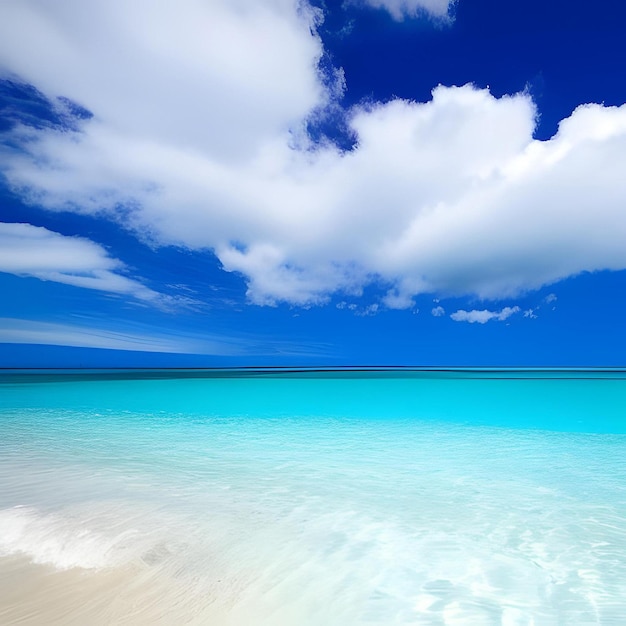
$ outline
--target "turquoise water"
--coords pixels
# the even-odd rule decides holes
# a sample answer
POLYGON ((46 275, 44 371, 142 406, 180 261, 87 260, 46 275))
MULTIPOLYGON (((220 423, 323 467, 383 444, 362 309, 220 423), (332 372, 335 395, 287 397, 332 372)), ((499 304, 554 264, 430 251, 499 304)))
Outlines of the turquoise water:
POLYGON ((626 613, 626 373, 617 371, 415 371, 271 372, 259 370, 234 372, 173 371, 36 374, 7 372, 0 377, 0 557, 22 556, 60 570, 100 571, 136 567, 156 578, 182 584, 191 616, 209 605, 236 625, 452 624, 622 624, 626 613))

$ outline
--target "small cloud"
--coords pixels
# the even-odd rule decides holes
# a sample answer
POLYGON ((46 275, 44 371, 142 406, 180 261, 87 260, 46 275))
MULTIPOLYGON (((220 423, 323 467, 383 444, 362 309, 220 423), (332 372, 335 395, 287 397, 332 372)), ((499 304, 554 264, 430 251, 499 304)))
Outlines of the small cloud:
POLYGON ((337 31, 336 35, 342 39, 347 37, 353 32, 355 24, 355 20, 348 20, 345 24, 341 29, 337 31))
POLYGON ((392 16, 394 20, 401 21, 405 18, 414 18, 422 15, 426 15, 439 20, 449 20, 453 5, 455 0, 364 0, 364 2, 372 7, 385 9, 392 16))
POLYGON ((355 314, 363 317, 367 316, 371 316, 377 314, 379 310, 379 305, 376 303, 374 303, 369 305, 363 309, 356 311, 355 310, 355 314))
POLYGON ((394 290, 390 290, 383 299, 383 304, 390 309, 408 309, 413 307, 415 303, 413 298, 408 294, 398 292, 394 290))
POLYGON ((544 300, 546 304, 549 304, 553 302, 556 302, 558 298, 557 297, 554 293, 550 293, 544 300))
POLYGON ((491 320, 504 321, 512 315, 520 311, 519 305, 512 307, 504 307, 500 312, 485 310, 473 310, 471 311, 459 310, 449 316, 455 321, 463 321, 471 323, 477 323, 484 324, 491 320))
POLYGON ((445 309, 441 306, 436 306, 438 307, 434 307, 431 311, 432 315, 436 317, 440 317, 445 315, 445 309))
POLYGON ((371 316, 377 314, 380 309, 380 305, 377 303, 373 303, 365 307, 361 308, 355 303, 349 303, 342 301, 337 304, 336 308, 343 310, 347 310, 352 311, 355 315, 363 317, 367 316, 371 316))
POLYGON ((524 317, 532 319, 536 319, 538 317, 535 313, 536 309, 530 308, 529 309, 524 311, 523 314, 524 317))

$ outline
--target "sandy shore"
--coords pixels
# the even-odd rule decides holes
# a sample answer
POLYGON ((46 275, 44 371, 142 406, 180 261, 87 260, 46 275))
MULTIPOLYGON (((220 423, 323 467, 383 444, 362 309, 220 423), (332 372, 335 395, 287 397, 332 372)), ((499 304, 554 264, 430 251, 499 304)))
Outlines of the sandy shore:
POLYGON ((140 626, 152 624, 206 624, 219 625, 232 623, 223 607, 219 607, 213 599, 174 580, 164 581, 162 569, 128 567, 121 569, 96 570, 74 569, 59 571, 50 566, 33 564, 24 557, 0 557, 0 623, 4 625, 45 626, 52 625, 75 626, 127 625, 140 626))

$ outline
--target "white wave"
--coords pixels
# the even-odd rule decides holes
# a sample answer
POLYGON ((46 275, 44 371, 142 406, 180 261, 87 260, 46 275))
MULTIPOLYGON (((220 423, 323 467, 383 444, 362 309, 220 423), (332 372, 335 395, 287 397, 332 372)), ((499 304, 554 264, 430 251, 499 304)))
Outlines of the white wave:
POLYGON ((11 508, 0 510, 0 556, 19 554, 27 555, 34 563, 51 565, 58 569, 82 568, 89 569, 98 569, 115 566, 128 562, 134 555, 133 542, 137 537, 137 532, 129 528, 116 533, 106 533, 88 520, 70 514, 44 513, 32 507, 24 506, 17 506, 11 508))

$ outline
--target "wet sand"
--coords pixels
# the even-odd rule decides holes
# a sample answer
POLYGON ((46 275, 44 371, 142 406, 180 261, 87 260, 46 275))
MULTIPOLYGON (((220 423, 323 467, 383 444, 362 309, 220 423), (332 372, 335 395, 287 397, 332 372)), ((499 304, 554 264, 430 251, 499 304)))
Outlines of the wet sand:
POLYGON ((117 569, 91 570, 77 568, 61 571, 47 565, 33 564, 24 557, 0 557, 0 625, 45 626, 52 625, 75 626, 133 625, 138 626, 153 624, 206 624, 219 625, 232 623, 224 607, 219 607, 215 600, 174 580, 163 581, 163 572, 150 567, 143 570, 135 566, 117 569))

